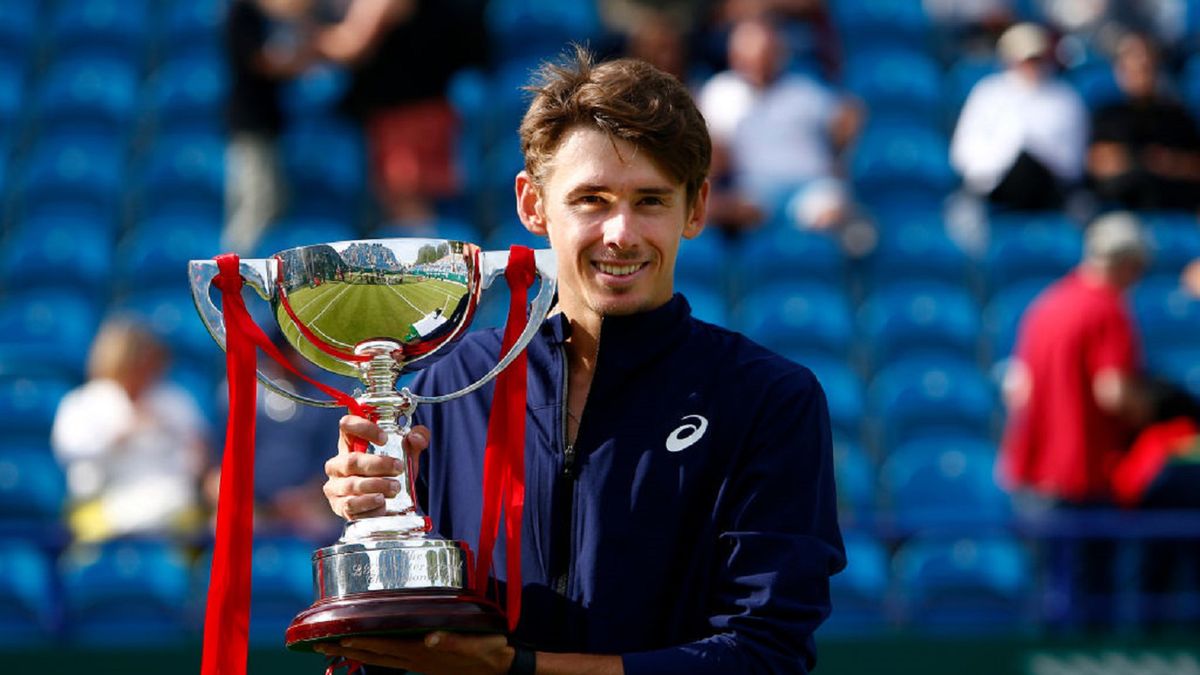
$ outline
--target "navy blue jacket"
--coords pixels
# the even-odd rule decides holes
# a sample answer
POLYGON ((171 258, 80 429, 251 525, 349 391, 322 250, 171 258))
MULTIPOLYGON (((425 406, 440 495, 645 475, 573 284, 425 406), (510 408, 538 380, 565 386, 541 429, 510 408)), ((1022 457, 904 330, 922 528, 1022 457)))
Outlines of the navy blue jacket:
MULTIPOLYGON (((846 564, 837 521, 829 420, 824 394, 812 373, 735 333, 692 318, 686 300, 680 294, 655 311, 603 320, 595 373, 574 446, 569 452, 565 442, 566 371, 564 342, 570 328, 562 314, 547 319, 528 349, 527 490, 522 539, 523 609, 515 637, 542 650, 622 655, 626 673, 805 673, 816 662, 812 634, 830 612, 829 577, 846 564)), ((420 409, 417 421, 431 427, 431 448, 423 455, 419 494, 441 535, 478 544, 483 456, 492 389, 490 385, 472 395, 420 409)), ((496 363, 501 340, 497 330, 470 333, 453 351, 416 379, 411 389, 422 394, 444 394, 472 383, 496 363)), ((504 583, 503 533, 497 546, 494 569, 504 583)))

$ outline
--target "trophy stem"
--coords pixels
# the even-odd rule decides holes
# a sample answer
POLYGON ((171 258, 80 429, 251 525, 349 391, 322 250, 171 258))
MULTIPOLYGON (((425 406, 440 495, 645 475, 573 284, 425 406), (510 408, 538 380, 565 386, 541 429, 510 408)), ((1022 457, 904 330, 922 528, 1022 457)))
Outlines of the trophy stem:
POLYGON ((395 386, 401 364, 397 363, 395 355, 400 353, 400 343, 388 340, 373 340, 359 344, 355 353, 371 355, 371 360, 360 365, 365 391, 357 400, 373 409, 377 417, 377 423, 389 437, 383 445, 369 444, 368 452, 401 460, 402 471, 395 478, 401 484, 398 493, 385 501, 385 515, 348 522, 340 542, 346 542, 381 537, 423 538, 429 529, 429 522, 419 510, 414 491, 415 463, 404 450, 403 441, 410 431, 412 415, 417 404, 409 391, 396 391, 395 386))

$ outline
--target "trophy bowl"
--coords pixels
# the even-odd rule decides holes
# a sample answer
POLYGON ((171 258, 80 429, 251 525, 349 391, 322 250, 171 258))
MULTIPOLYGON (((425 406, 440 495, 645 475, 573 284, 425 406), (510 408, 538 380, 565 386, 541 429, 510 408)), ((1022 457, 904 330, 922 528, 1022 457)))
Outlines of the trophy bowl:
MULTIPOLYGON (((370 408, 389 439, 383 446, 369 444, 366 451, 403 460, 399 494, 385 500, 385 515, 349 521, 339 541, 313 554, 314 604, 298 615, 287 630, 285 642, 291 649, 310 650, 315 643, 361 634, 416 634, 436 630, 505 632, 505 618, 496 604, 471 590, 472 552, 466 542, 447 540, 432 534, 432 522, 421 512, 414 495, 415 466, 401 447, 417 405, 443 402, 474 391, 495 377, 524 349, 552 306, 555 284, 554 256, 548 249, 533 252, 540 284, 524 330, 510 350, 478 381, 450 395, 429 396, 396 387, 397 377, 420 370, 450 352, 472 323, 482 295, 507 268, 509 251, 484 251, 470 242, 434 239, 400 238, 335 242, 288 249, 266 259, 240 260, 241 280, 268 303, 283 335, 302 356, 325 370, 359 380, 356 401, 370 408)), ((226 335, 222 312, 212 300, 210 288, 219 271, 214 260, 197 260, 188 264, 193 297, 207 329, 224 349, 226 335)), ((281 395, 309 406, 338 407, 340 403, 307 398, 277 385, 260 371, 258 380, 281 395)))

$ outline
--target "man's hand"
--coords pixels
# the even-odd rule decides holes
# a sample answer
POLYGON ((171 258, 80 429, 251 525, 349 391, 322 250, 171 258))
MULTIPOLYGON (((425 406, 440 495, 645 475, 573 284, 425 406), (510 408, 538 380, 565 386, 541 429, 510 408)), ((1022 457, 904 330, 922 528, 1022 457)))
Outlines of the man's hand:
MULTIPOLYGON (((323 490, 332 511, 348 520, 384 515, 385 498, 395 496, 401 488, 399 481, 394 479, 403 469, 399 460, 386 456, 350 451, 353 440, 362 439, 378 444, 385 443, 387 436, 377 425, 361 417, 346 415, 339 423, 338 455, 327 461, 325 467, 327 478, 323 490)), ((415 426, 405 440, 403 449, 415 459, 428 446, 429 430, 423 426, 415 426)))
POLYGON ((358 637, 345 639, 338 643, 320 644, 314 648, 322 654, 347 657, 366 664, 403 669, 428 675, 451 674, 503 675, 508 672, 515 653, 503 635, 474 636, 437 631, 426 635, 424 639, 397 639, 358 637))

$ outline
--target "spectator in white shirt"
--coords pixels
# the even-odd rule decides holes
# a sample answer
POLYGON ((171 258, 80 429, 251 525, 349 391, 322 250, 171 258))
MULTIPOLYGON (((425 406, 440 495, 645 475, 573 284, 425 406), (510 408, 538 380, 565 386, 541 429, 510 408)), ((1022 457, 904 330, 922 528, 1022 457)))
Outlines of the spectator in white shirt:
POLYGON ((970 191, 998 206, 1014 209, 1047 209, 1061 207, 1069 191, 1082 177, 1088 128, 1087 112, 1081 97, 1069 86, 1053 76, 1048 56, 1050 41, 1045 28, 1025 22, 1009 28, 1000 38, 997 49, 1006 66, 1006 71, 985 77, 971 91, 961 113, 951 144, 951 161, 970 191))
POLYGON ((783 208, 796 224, 803 227, 828 228, 843 220, 847 207, 847 193, 837 174, 837 154, 856 135, 860 117, 856 106, 813 78, 782 70, 787 56, 776 27, 765 19, 749 19, 736 24, 729 37, 729 69, 713 76, 701 89, 697 102, 708 124, 714 147, 713 174, 716 180, 709 210, 715 223, 745 228, 783 208))
POLYGON ((168 351, 150 331, 135 321, 119 318, 106 321, 93 342, 88 363, 89 381, 64 396, 57 411, 51 437, 54 454, 66 470, 71 501, 70 526, 77 541, 97 541, 124 535, 141 534, 187 534, 204 524, 198 483, 205 464, 206 424, 197 403, 186 391, 162 379, 168 360, 168 351))

